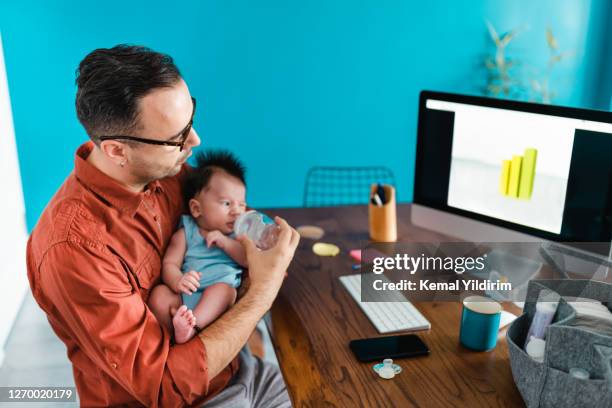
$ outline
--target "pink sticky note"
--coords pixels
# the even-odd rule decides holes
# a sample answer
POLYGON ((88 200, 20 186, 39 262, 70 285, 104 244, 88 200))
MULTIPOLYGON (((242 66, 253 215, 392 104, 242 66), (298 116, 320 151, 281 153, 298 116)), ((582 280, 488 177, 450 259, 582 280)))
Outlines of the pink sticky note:
POLYGON ((354 249, 349 251, 350 256, 358 262, 361 262, 361 249, 354 249))

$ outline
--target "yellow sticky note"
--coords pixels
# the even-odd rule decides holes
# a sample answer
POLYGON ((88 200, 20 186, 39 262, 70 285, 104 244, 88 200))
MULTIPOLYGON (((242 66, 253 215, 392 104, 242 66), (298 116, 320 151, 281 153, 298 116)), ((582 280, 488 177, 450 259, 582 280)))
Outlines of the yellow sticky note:
POLYGON ((333 244, 325 243, 315 243, 312 248, 314 253, 320 256, 334 256, 338 255, 340 251, 339 247, 333 244))

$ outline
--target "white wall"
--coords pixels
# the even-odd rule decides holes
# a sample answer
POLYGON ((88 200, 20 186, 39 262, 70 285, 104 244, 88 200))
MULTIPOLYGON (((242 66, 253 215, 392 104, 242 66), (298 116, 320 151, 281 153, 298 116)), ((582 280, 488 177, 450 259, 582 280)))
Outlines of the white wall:
POLYGON ((4 346, 27 289, 27 280, 25 260, 25 248, 27 240, 27 232, 24 202, 11 110, 2 43, 2 38, 0 34, 0 191, 2 195, 0 199, 0 366, 4 356, 4 346))

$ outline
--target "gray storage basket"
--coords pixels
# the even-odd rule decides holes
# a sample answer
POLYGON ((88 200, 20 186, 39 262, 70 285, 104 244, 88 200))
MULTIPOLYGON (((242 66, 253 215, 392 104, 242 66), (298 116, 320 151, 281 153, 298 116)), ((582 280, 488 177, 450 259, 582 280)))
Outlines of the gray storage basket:
POLYGON ((555 322, 547 329, 544 361, 540 364, 527 355, 523 348, 526 335, 535 312, 535 305, 541 290, 550 289, 564 296, 591 298, 600 301, 610 308, 612 304, 612 285, 601 282, 582 280, 534 280, 529 283, 524 313, 513 322, 506 335, 514 380, 524 400, 528 407, 556 408, 569 407, 612 407, 612 337, 595 332, 567 325, 575 316, 575 310, 561 298, 555 317, 555 322), (590 372, 591 378, 587 380, 577 379, 569 374, 569 369, 574 367, 583 368, 590 372))

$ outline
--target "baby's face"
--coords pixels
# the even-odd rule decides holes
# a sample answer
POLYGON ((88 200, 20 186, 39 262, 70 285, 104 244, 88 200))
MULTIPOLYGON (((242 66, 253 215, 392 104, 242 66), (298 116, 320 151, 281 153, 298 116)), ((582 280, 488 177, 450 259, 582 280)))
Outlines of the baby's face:
POLYGON ((244 184, 238 179, 223 171, 215 171, 212 176, 207 187, 198 193, 195 199, 200 203, 201 214, 196 218, 200 226, 206 230, 218 230, 225 234, 232 233, 235 220, 246 210, 246 204, 245 200, 246 190, 244 184))

